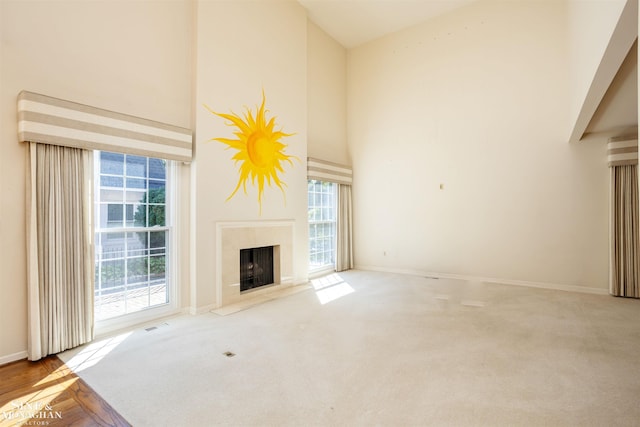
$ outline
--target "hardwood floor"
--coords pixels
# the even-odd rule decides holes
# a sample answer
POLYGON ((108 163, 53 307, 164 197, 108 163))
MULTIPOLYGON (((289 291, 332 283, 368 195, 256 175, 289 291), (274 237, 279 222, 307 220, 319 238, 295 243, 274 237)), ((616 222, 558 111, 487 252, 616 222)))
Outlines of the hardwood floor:
POLYGON ((0 427, 17 426, 130 426, 130 424, 61 361, 54 355, 35 362, 23 360, 0 366, 0 427))

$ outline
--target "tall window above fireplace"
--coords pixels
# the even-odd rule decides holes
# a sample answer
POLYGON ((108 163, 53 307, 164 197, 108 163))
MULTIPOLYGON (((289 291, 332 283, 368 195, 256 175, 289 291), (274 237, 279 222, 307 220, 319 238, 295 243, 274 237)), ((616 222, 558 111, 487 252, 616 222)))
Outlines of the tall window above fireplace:
POLYGON ((240 290, 241 292, 272 284, 274 283, 274 246, 267 246, 240 250, 240 290))

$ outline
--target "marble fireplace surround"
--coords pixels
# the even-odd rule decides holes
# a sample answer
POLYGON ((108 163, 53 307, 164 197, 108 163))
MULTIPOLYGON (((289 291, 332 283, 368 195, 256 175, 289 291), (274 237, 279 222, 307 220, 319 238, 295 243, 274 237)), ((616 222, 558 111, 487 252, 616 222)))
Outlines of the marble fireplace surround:
POLYGON ((277 220, 279 221, 216 222, 216 308, 238 303, 272 292, 281 290, 285 287, 293 285, 293 254, 294 230, 295 220, 277 220), (240 293, 240 250, 265 246, 274 246, 274 283, 275 284, 240 293))

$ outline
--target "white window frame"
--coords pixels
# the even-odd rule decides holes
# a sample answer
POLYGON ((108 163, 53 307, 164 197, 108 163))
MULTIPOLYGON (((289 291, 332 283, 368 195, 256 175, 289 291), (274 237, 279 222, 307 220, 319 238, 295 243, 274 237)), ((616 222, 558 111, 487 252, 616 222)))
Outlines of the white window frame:
MULTIPOLYGON (((332 182, 313 179, 307 181, 308 185, 312 181, 331 184, 333 189, 333 197, 334 203, 332 207, 334 211, 333 216, 334 220, 314 220, 308 219, 309 239, 309 246, 311 246, 312 237, 310 231, 312 225, 323 224, 334 224, 334 232, 332 238, 333 261, 332 264, 325 264, 314 268, 311 264, 311 260, 312 254, 310 249, 308 262, 309 264, 309 273, 310 277, 314 277, 319 276, 328 272, 335 271, 336 255, 336 251, 337 217, 337 209, 338 185, 332 182)), ((309 210, 309 203, 307 203, 307 210, 309 210)), ((309 197, 309 191, 307 191, 307 197, 309 197)), ((320 207, 324 209, 324 206, 320 207)))
MULTIPOLYGON (((131 313, 127 313, 110 318, 95 321, 94 329, 96 336, 104 335, 117 330, 128 328, 164 317, 176 314, 180 311, 178 276, 178 255, 177 251, 179 239, 178 233, 177 198, 177 189, 179 185, 178 176, 179 161, 166 160, 165 227, 157 227, 158 231, 167 230, 165 261, 168 303, 150 307, 131 313)), ((94 151, 94 196, 94 207, 96 203, 96 199, 99 195, 100 186, 99 177, 100 166, 99 151, 94 151)), ((103 231, 115 232, 124 232, 149 231, 149 228, 124 227, 122 228, 108 228, 103 231)), ((94 224, 93 230, 94 234, 100 230, 96 228, 97 224, 94 224)), ((127 215, 125 210, 122 215, 127 215)))

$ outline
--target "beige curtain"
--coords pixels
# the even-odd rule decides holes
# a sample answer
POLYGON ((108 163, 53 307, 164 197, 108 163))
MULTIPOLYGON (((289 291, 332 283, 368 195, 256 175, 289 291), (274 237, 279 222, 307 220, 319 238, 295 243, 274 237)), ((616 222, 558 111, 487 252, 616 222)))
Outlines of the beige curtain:
POLYGON ((352 220, 352 206, 351 185, 338 184, 338 203, 337 207, 338 215, 337 219, 336 266, 336 271, 343 271, 353 268, 353 243, 352 220))
POLYGON ((621 166, 614 166, 610 168, 611 179, 610 208, 610 294, 617 296, 640 298, 639 279, 639 264, 640 248, 639 235, 638 188, 637 165, 623 165, 621 166))
POLYGON ((30 143, 30 170, 27 202, 28 288, 28 360, 37 360, 49 354, 54 354, 90 341, 93 337, 93 304, 92 197, 92 163, 89 151, 73 148, 44 144, 30 143))

